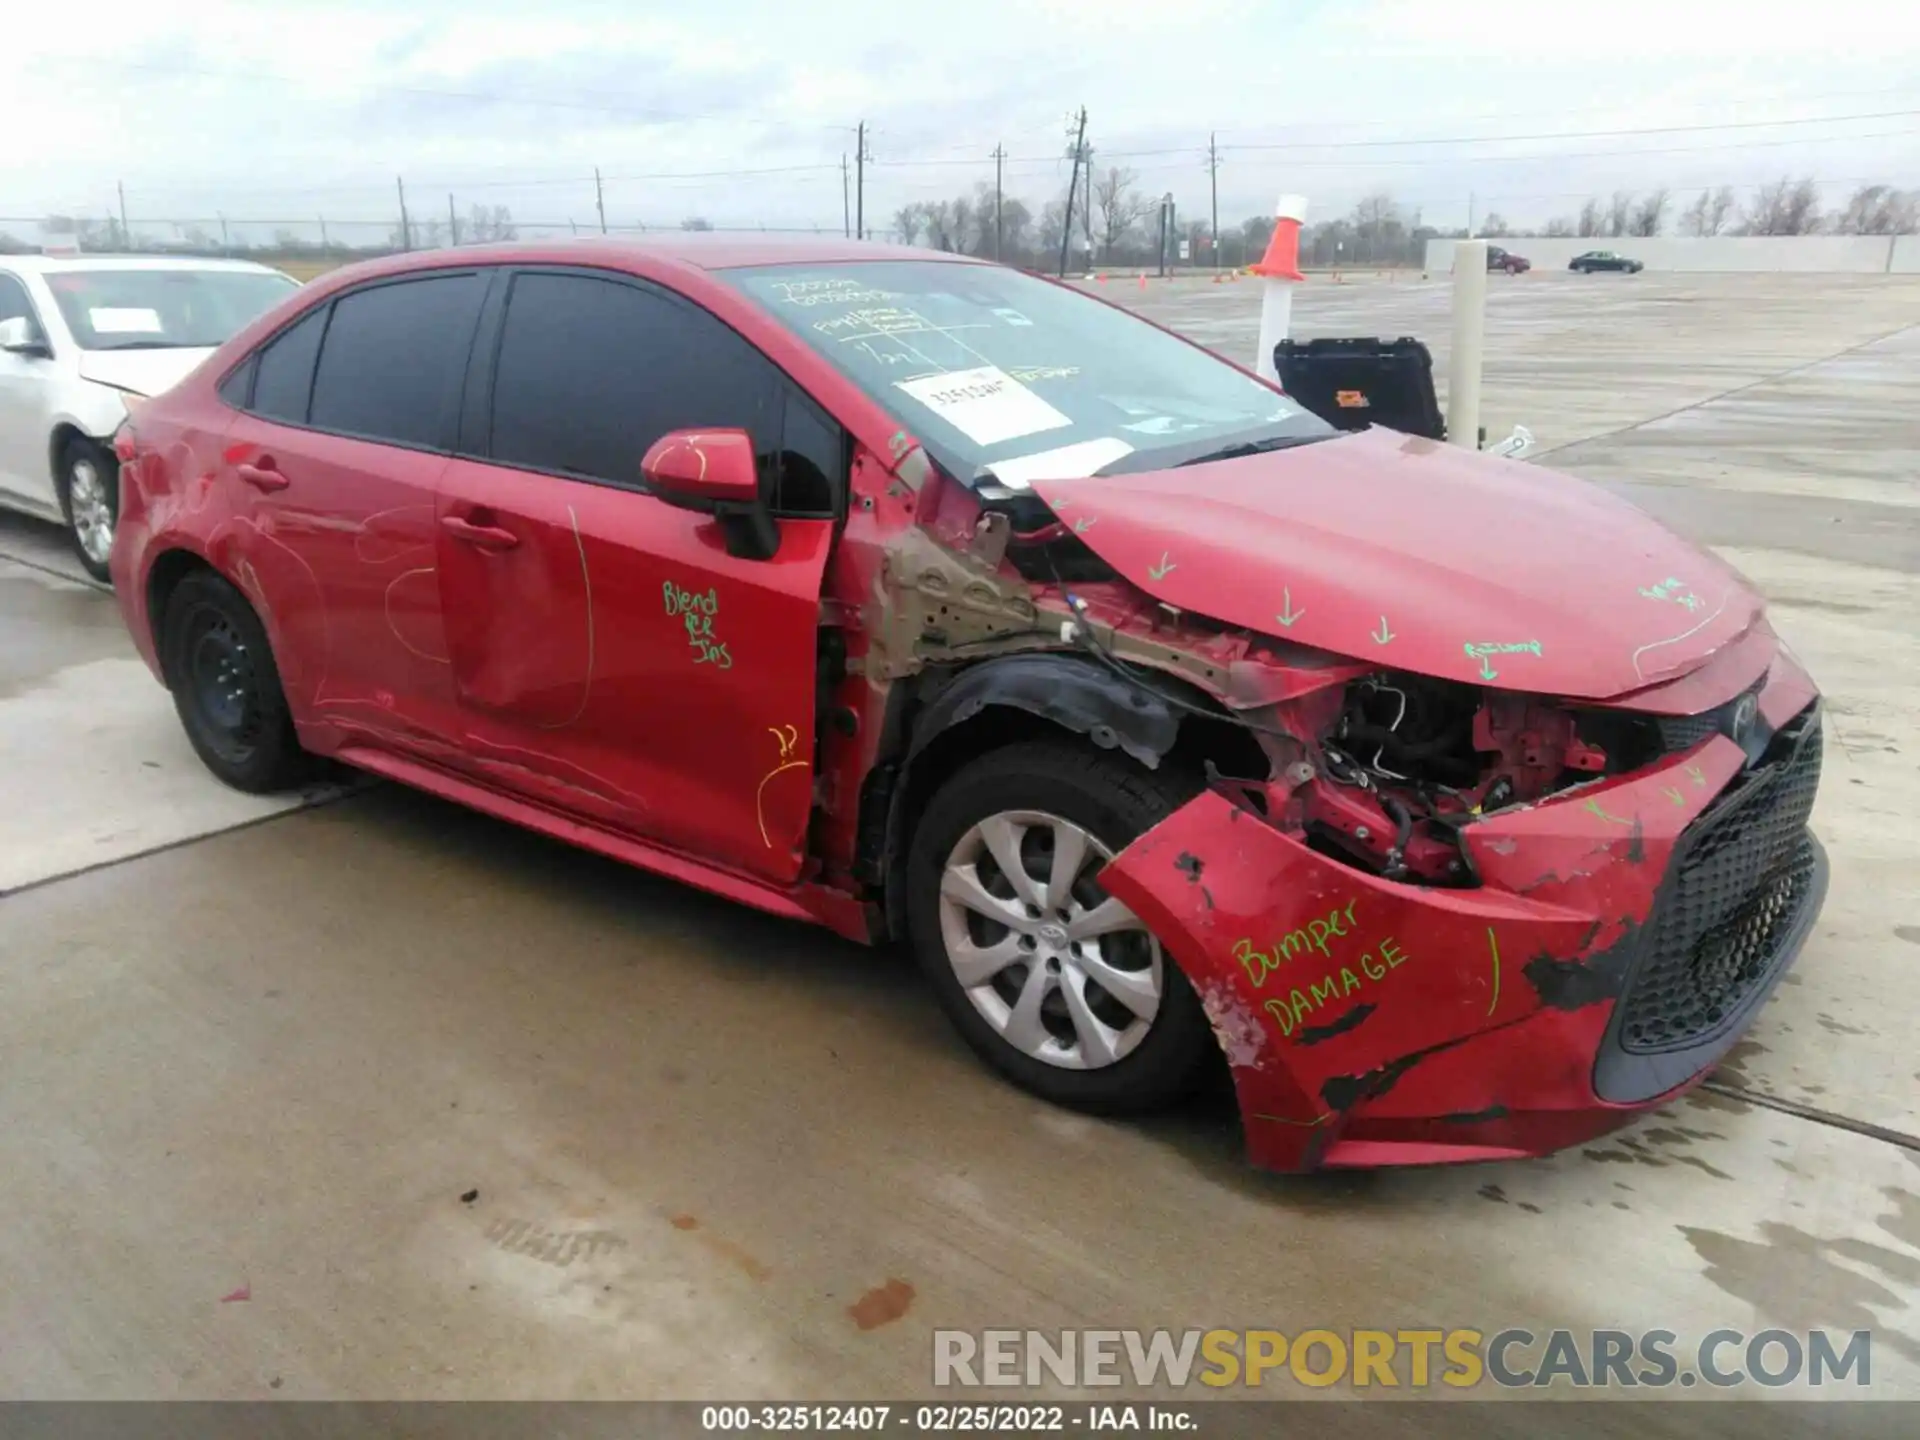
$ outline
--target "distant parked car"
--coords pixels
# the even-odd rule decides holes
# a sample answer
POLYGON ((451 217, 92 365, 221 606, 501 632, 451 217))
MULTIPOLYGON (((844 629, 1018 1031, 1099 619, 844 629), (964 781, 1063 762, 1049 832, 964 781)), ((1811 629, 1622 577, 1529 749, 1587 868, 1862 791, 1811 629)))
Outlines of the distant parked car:
POLYGON ((1575 257, 1569 264, 1569 270, 1580 273, 1591 273, 1601 271, 1616 271, 1628 273, 1640 273, 1644 268, 1643 263, 1610 251, 1591 251, 1575 257))
POLYGON ((1511 274, 1525 273, 1531 269, 1531 262, 1525 257, 1509 252, 1498 246, 1489 246, 1487 254, 1487 267, 1489 271, 1499 270, 1511 274))
POLYGON ((82 566, 99 581, 107 580, 118 507, 118 473, 109 438, 128 416, 131 404, 170 388, 238 330, 298 288, 298 282, 277 270, 249 262, 182 258, 30 255, 0 257, 0 504, 67 525, 82 566))

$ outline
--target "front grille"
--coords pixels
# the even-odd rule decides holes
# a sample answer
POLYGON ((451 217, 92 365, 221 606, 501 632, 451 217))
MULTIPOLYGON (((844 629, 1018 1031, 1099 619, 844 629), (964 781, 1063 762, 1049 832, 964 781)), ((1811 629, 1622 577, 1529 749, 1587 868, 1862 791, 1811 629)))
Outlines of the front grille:
POLYGON ((1664 752, 1670 754, 1690 748, 1716 733, 1724 732, 1733 713, 1743 698, 1756 697, 1764 686, 1766 677, 1762 676, 1738 696, 1712 710, 1689 716, 1655 716, 1664 752))
POLYGON ((1807 827, 1821 771, 1821 733, 1817 715, 1810 713, 1781 732, 1761 765, 1689 831, 1642 942, 1639 964, 1621 1000, 1616 1040, 1624 1051, 1643 1055, 1688 1047, 1705 1039, 1730 1021, 1780 960, 1816 887, 1819 859, 1807 827))

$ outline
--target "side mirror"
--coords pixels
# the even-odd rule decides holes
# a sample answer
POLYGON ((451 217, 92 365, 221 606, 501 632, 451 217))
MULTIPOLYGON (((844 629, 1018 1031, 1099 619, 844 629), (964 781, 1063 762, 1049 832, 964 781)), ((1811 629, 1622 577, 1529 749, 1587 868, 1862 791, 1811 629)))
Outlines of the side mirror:
POLYGON ((714 516, 724 532, 729 553, 741 559, 771 559, 779 548, 780 532, 762 495, 761 479, 751 436, 744 429, 678 430, 662 436, 648 450, 640 463, 645 490, 668 505, 714 516))
POLYGON ((51 350, 31 318, 20 316, 0 321, 0 351, 34 357, 50 358, 51 350))

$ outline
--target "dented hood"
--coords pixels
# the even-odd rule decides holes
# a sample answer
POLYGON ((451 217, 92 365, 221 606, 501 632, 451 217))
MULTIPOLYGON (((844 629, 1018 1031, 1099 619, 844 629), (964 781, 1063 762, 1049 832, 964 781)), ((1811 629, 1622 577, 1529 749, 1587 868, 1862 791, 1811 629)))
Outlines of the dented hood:
POLYGON ((1140 589, 1171 606, 1298 643, 1430 676, 1573 698, 1606 699, 1687 674, 1756 624, 1763 604, 1730 568, 1597 486, 1532 465, 1376 429, 1287 450, 1158 472, 1039 482, 1032 487, 1094 552, 1140 589))

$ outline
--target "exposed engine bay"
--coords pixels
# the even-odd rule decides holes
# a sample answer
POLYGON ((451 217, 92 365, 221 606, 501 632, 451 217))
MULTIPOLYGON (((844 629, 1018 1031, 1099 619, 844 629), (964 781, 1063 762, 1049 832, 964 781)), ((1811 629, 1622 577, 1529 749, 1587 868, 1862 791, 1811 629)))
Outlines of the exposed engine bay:
POLYGON ((1302 788, 1303 823, 1312 844, 1393 878, 1431 884, 1473 883, 1457 838, 1459 827, 1512 806, 1526 805, 1592 780, 1635 770, 1659 752, 1658 733, 1651 724, 1600 712, 1582 712, 1539 699, 1384 671, 1349 683, 1336 719, 1319 734, 1320 779, 1302 788))
MULTIPOLYGON (((1110 648, 1122 638, 1101 612, 1127 587, 1060 522, 1024 496, 1014 511, 1030 528, 1013 532, 1006 555, 1023 577, 1053 589, 1082 622, 1072 637, 1110 669, 1189 713, 1209 714, 1252 735, 1269 763, 1269 774, 1257 777, 1207 756, 1207 767, 1265 817, 1303 836, 1314 849, 1386 878, 1430 886, 1469 886, 1477 883, 1458 834, 1462 826, 1511 807, 1524 806, 1591 781, 1637 771, 1664 752, 1659 727, 1648 717, 1402 672, 1375 669, 1261 709, 1199 708, 1166 693, 1175 676, 1128 660, 1110 648)), ((1300 650, 1135 597, 1173 648, 1245 653, 1246 661, 1297 665, 1300 650)), ((1338 657, 1324 657, 1351 672, 1361 667, 1338 657)))

